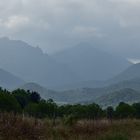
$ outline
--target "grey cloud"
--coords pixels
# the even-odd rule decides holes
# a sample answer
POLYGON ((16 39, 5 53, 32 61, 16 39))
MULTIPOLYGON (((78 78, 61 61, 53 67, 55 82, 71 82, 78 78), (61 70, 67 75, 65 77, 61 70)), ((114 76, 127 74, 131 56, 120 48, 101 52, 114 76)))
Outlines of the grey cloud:
POLYGON ((44 50, 48 50, 50 52, 63 48, 67 46, 68 47, 82 41, 89 41, 104 40, 109 39, 116 40, 117 37, 122 38, 126 35, 126 38, 138 38, 139 34, 138 28, 140 24, 139 15, 140 17, 140 4, 139 0, 77 0, 18 0, 0 0, 0 36, 10 36, 11 38, 24 40, 34 45, 40 45, 44 50))

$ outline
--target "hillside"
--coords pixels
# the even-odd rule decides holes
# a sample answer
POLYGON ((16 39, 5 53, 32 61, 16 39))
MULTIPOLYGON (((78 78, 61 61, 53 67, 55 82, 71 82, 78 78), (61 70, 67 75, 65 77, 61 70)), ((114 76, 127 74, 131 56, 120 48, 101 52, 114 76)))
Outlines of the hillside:
POLYGON ((140 78, 136 78, 134 79, 128 80, 116 83, 117 84, 114 84, 100 88, 90 88, 90 90, 92 94, 86 94, 89 96, 89 100, 85 101, 87 100, 83 101, 83 102, 87 103, 96 102, 97 99, 105 95, 105 96, 114 92, 117 91, 124 89, 128 89, 129 88, 137 91, 140 92, 140 78))
POLYGON ((6 71, 2 69, 0 69, 0 86, 4 88, 11 89, 13 89, 23 84, 24 82, 22 79, 6 71))
POLYGON ((123 81, 129 80, 137 78, 140 78, 140 63, 136 63, 138 64, 134 64, 129 67, 125 70, 113 78, 108 81, 108 82, 113 83, 117 83, 123 81))
MULTIPOLYGON (((119 91, 123 89, 129 89, 129 88, 133 90, 135 90, 139 92, 140 92, 140 78, 137 78, 133 79, 124 81, 114 84, 100 88, 82 88, 70 90, 65 90, 67 91, 63 92, 65 96, 65 93, 69 93, 71 96, 67 96, 71 98, 66 99, 68 100, 75 101, 79 101, 81 103, 89 103, 96 102, 97 99, 103 96, 105 96, 109 94, 116 92, 114 91, 119 91), (76 96, 72 96, 74 93, 75 95, 76 96)), ((103 103, 105 102, 101 102, 99 103, 103 103)), ((134 97, 135 99, 135 94, 134 97)), ((122 100, 123 102, 123 97, 122 100)), ((119 101, 118 102, 119 104, 119 101)))
POLYGON ((70 48, 57 53, 52 56, 56 61, 64 64, 68 66, 70 70, 77 74, 78 76, 82 78, 82 81, 86 81, 95 80, 106 80, 118 74, 128 67, 130 65, 126 59, 125 61, 125 59, 115 55, 112 55, 106 52, 96 48, 94 46, 87 43, 81 43, 76 46, 70 48))
POLYGON ((100 88, 78 88, 69 90, 59 91, 49 90, 46 88, 34 83, 28 83, 20 87, 26 90, 36 91, 40 93, 42 97, 46 99, 51 98, 55 100, 56 102, 69 103, 91 103, 96 101, 96 99, 101 98, 99 97, 105 96, 116 91, 123 90, 121 89, 126 89, 130 88, 136 90, 136 91, 140 91, 140 79, 138 78, 130 80, 126 81, 123 81, 116 84, 112 84, 112 85, 100 88))
POLYGON ((136 63, 138 64, 133 64, 126 69, 122 72, 118 74, 112 78, 111 78, 108 80, 96 81, 92 80, 80 82, 79 83, 75 83, 63 86, 64 87, 60 87, 60 89, 69 89, 84 88, 84 87, 89 88, 97 88, 95 89, 99 88, 103 89, 105 91, 110 89, 115 90, 118 88, 118 89, 125 88, 129 88, 129 87, 133 89, 137 89, 140 90, 140 63, 136 63))
POLYGON ((39 85, 40 84, 34 83, 27 83, 23 85, 18 88, 23 89, 27 91, 27 90, 34 91, 38 92, 41 96, 43 98, 47 100, 50 99, 56 100, 54 101, 58 102, 62 100, 58 99, 62 97, 58 95, 60 94, 59 93, 55 91, 51 90, 48 89, 44 87, 39 85))
POLYGON ((87 88, 76 89, 72 90, 58 91, 51 90, 39 85, 40 84, 32 83, 27 83, 25 84, 24 85, 19 87, 21 89, 33 91, 37 91, 41 96, 42 98, 46 99, 50 99, 50 98, 54 100, 55 102, 62 103, 76 103, 87 100, 91 99, 91 97, 96 97, 97 95, 93 93, 92 95, 93 89, 87 88))
POLYGON ((41 49, 37 47, 33 47, 22 41, 16 40, 11 40, 7 38, 1 38, 0 41, 0 66, 4 69, 22 78, 26 81, 32 82, 36 82, 42 85, 49 87, 58 85, 62 85, 65 83, 69 83, 76 82, 78 79, 78 77, 72 72, 66 66, 59 63, 54 60, 45 53, 43 53, 41 49))
POLYGON ((85 88, 99 88, 107 86, 109 84, 105 81, 98 81, 91 80, 87 81, 83 81, 69 84, 66 84, 61 86, 55 87, 55 90, 63 91, 66 90, 78 89, 85 88))
POLYGON ((133 103, 140 102, 140 92, 137 91, 129 88, 125 88, 127 89, 123 89, 121 90, 115 91, 106 95, 104 95, 96 99, 96 103, 98 103, 103 106, 105 107, 110 106, 114 106, 118 105, 118 103, 122 102, 129 103, 133 103))

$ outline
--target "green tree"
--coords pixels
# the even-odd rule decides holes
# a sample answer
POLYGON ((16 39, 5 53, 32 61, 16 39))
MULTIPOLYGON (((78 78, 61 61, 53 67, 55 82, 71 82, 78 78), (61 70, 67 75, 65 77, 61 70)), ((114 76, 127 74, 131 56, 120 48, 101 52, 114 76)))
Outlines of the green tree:
POLYGON ((20 112, 21 112, 21 108, 19 104, 16 99, 17 98, 15 98, 10 94, 6 92, 7 93, 3 93, 5 92, 4 90, 2 94, 1 92, 0 95, 0 111, 15 112, 15 113, 20 112))
POLYGON ((27 106, 29 104, 30 100, 30 94, 24 90, 20 89, 16 89, 18 90, 14 90, 12 93, 12 95, 16 98, 22 109, 24 109, 26 105, 27 106))
POLYGON ((128 104, 127 104, 123 102, 121 102, 116 108, 116 113, 117 117, 122 118, 129 118, 134 116, 134 112, 135 112, 134 108, 128 104))
POLYGON ((94 103, 87 106, 87 116, 91 119, 99 119, 101 116, 102 118, 103 112, 100 106, 94 103))
POLYGON ((35 92, 31 92, 30 96, 30 100, 35 103, 40 103, 38 102, 42 99, 41 98, 39 94, 40 93, 35 92))
POLYGON ((138 118, 139 120, 140 116, 140 103, 135 103, 131 106, 134 108, 135 112, 135 114, 134 114, 136 118, 138 118))
POLYGON ((107 118, 110 120, 112 120, 114 116, 114 110, 112 106, 108 106, 110 107, 107 107, 106 112, 107 118))

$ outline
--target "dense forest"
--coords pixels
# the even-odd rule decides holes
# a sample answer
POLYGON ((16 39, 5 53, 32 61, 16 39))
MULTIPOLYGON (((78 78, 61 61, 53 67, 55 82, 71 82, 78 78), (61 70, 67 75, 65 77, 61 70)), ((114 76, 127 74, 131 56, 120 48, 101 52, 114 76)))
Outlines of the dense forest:
POLYGON ((0 111, 3 112, 11 112, 15 114, 21 114, 24 116, 28 116, 38 118, 50 118, 55 120, 57 118, 64 118, 66 117, 70 119, 70 120, 75 119, 100 119, 104 118, 113 119, 134 118, 140 118, 140 103, 135 103, 131 105, 121 102, 118 106, 114 108, 110 106, 106 108, 105 109, 100 107, 99 105, 94 103, 90 104, 78 104, 68 105, 70 104, 62 105, 58 105, 51 99, 45 100, 40 97, 39 93, 35 92, 27 91, 20 89, 15 90, 11 92, 8 91, 4 89, 0 88, 0 111))

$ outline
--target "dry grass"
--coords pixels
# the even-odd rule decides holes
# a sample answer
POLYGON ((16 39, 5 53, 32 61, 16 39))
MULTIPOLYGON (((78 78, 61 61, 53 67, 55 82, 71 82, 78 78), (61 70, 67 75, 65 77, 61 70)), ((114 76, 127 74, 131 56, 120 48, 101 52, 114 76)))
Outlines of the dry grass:
POLYGON ((39 120, 32 118, 24 118, 24 119, 20 116, 17 115, 4 113, 5 114, 0 114, 0 140, 140 140, 140 120, 123 120, 113 121, 111 122, 106 120, 92 121, 86 120, 82 120, 77 122, 73 125, 65 125, 62 120, 58 120, 56 121, 56 125, 54 126, 51 120, 47 119, 43 120, 39 120))

